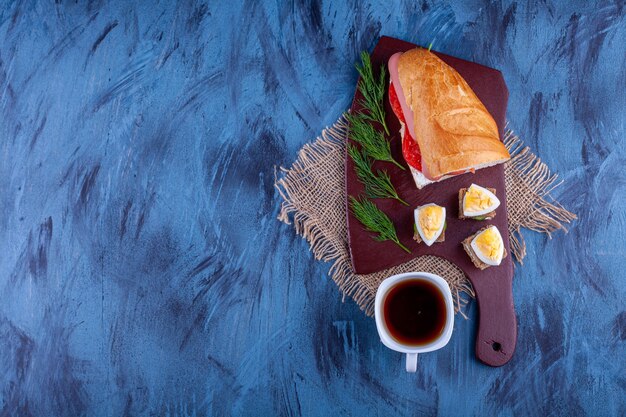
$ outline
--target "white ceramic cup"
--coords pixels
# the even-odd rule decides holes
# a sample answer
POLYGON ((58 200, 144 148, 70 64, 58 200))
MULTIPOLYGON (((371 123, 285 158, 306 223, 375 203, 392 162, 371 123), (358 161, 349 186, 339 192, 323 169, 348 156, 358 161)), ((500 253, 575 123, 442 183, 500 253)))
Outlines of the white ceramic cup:
POLYGON ((419 353, 431 352, 444 347, 449 341, 452 334, 454 322, 454 309, 452 297, 449 286, 445 280, 439 276, 430 273, 422 272, 410 272, 392 276, 384 280, 380 285, 376 293, 375 306, 375 317, 377 329, 381 340, 384 345, 391 349, 399 352, 406 353, 406 368, 407 372, 416 372, 417 366, 417 357, 419 353), (417 346, 406 345, 399 342, 391 336, 385 323, 383 307, 386 296, 391 289, 402 282, 409 280, 425 280, 435 285, 441 292, 445 301, 446 313, 446 321, 441 335, 435 340, 428 344, 417 346))

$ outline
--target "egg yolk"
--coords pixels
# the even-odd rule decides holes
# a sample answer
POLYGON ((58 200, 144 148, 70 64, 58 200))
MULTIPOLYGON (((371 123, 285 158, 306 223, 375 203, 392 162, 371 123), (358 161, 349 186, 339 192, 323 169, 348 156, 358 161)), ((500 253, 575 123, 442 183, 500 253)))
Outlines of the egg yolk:
POLYGON ((497 261, 500 255, 502 248, 503 243, 500 237, 494 229, 495 228, 489 228, 482 233, 476 238, 475 243, 478 248, 484 256, 495 261, 497 261))
POLYGON ((476 187, 470 187, 467 191, 465 195, 464 204, 464 210, 468 212, 472 212, 481 211, 493 206, 494 204, 493 199, 482 190, 476 187))
POLYGON ((438 206, 429 206, 422 208, 419 212, 419 221, 423 235, 429 240, 433 239, 441 227, 443 223, 443 209, 438 206))

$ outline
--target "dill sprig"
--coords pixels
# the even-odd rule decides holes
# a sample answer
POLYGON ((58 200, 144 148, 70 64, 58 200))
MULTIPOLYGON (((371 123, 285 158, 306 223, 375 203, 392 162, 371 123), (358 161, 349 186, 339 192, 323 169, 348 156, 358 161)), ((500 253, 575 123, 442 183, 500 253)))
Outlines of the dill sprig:
POLYGON ((411 253, 409 249, 404 246, 399 240, 393 223, 386 214, 379 209, 370 201, 364 198, 359 197, 358 199, 350 196, 350 208, 357 220, 364 226, 366 230, 373 233, 378 233, 373 238, 378 241, 382 241, 391 240, 408 253, 411 253))
POLYGON ((392 157, 391 153, 390 142, 385 137, 383 133, 375 129, 372 124, 371 125, 360 112, 359 114, 347 114, 346 118, 350 124, 350 138, 361 145, 362 149, 372 158, 380 161, 391 162, 403 170, 406 169, 392 157))
POLYGON ((380 123, 384 129, 386 134, 390 135, 385 120, 385 112, 383 106, 383 97, 384 99, 386 73, 384 65, 381 65, 380 73, 378 80, 375 79, 369 54, 364 51, 361 54, 362 65, 355 65, 361 79, 359 83, 358 88, 363 97, 359 104, 364 108, 363 117, 367 120, 380 123))
POLYGON ((365 187, 365 192, 369 198, 390 198, 394 199, 407 206, 410 205, 400 198, 392 183, 388 174, 384 171, 377 170, 376 174, 372 170, 372 165, 371 161, 365 152, 360 150, 355 145, 348 145, 348 152, 355 165, 355 169, 358 179, 365 187))

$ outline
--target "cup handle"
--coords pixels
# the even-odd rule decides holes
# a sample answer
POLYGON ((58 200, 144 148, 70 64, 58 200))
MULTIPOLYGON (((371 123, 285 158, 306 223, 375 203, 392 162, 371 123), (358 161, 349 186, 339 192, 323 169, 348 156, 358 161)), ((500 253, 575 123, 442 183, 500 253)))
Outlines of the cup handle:
POLYGON ((406 356, 406 371, 412 373, 416 372, 417 366, 417 360, 418 354, 416 353, 407 353, 406 356))

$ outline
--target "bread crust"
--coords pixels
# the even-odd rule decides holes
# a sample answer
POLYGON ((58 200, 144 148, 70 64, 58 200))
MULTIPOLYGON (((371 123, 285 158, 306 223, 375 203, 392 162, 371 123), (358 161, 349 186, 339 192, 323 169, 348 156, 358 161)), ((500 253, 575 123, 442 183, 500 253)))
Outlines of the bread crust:
POLYGON ((460 74, 434 54, 423 48, 417 48, 406 52, 399 58, 398 69, 400 82, 407 104, 413 111, 416 139, 421 150, 423 171, 428 178, 435 179, 450 173, 497 164, 510 159, 510 154, 499 138, 498 126, 483 104, 460 74))
MULTIPOLYGON (((487 229, 492 226, 485 226, 479 230, 462 241, 462 245, 464 249, 470 258, 473 264, 478 268, 483 270, 492 266, 481 261, 477 256, 471 246, 471 242, 477 235, 481 233, 487 229)), ((502 260, 507 257, 507 251, 504 247, 503 256, 502 260)))
MULTIPOLYGON (((467 193, 467 188, 461 188, 459 191, 459 212, 458 219, 476 219, 476 217, 483 217, 485 218, 480 220, 489 220, 493 219, 496 215, 496 211, 495 210, 481 216, 475 216, 473 217, 464 215, 463 205, 463 201, 466 191, 467 193)), ((495 195, 496 195, 496 189, 492 188, 485 188, 495 195)))

